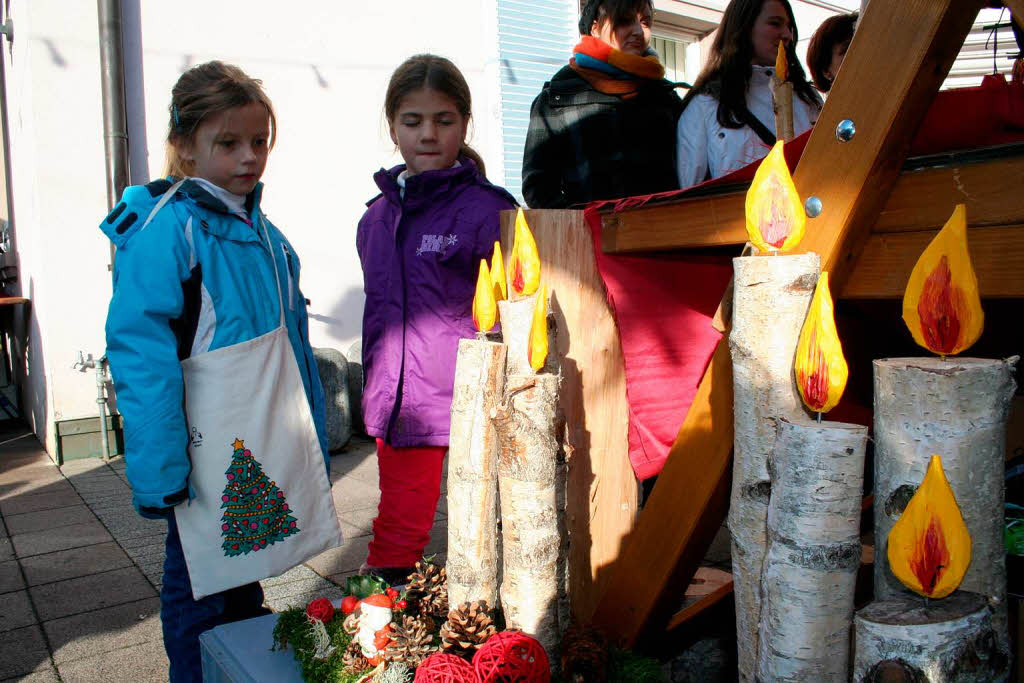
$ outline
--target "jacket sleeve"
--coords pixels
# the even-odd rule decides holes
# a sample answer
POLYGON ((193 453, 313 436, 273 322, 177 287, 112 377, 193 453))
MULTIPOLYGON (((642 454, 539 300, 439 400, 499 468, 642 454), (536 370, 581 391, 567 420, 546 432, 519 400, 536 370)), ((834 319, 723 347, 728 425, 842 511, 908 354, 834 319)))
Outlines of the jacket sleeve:
POLYGON ((135 234, 116 253, 113 294, 106 322, 107 353, 115 386, 118 410, 124 418, 126 445, 126 473, 133 490, 133 502, 137 508, 164 508, 182 501, 186 496, 191 467, 187 452, 187 437, 183 403, 183 378, 171 321, 182 314, 184 303, 183 282, 190 277, 190 249, 184 235, 184 229, 173 204, 163 208, 149 225, 135 234))
POLYGON ((701 101, 701 95, 691 100, 680 116, 677 125, 677 151, 676 162, 679 187, 685 189, 703 181, 708 171, 707 121, 706 110, 701 101))
POLYGON ((562 164, 577 162, 567 152, 564 140, 564 132, 555 132, 552 126, 553 113, 548 103, 548 94, 546 88, 535 99, 532 106, 524 150, 522 173, 522 189, 524 198, 528 206, 534 208, 563 208, 569 205, 562 190, 562 164))

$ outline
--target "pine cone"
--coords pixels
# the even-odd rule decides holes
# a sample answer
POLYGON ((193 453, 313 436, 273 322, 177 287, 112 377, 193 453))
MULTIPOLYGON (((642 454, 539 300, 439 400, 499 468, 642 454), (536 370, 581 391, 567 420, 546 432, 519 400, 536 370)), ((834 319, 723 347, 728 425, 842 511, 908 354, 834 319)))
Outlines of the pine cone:
POLYGON ((418 667, 425 658, 439 649, 433 644, 432 622, 414 615, 404 615, 399 622, 392 622, 391 642, 387 645, 382 654, 383 659, 392 662, 401 662, 406 664, 411 668, 418 667))
POLYGON ((357 614, 354 612, 346 616, 343 622, 343 630, 349 635, 355 635, 358 631, 359 626, 357 614))
POLYGON ((487 601, 475 601, 464 603, 450 612, 447 622, 441 627, 442 650, 448 653, 468 659, 496 631, 487 601))
POLYGON ((353 673, 357 673, 368 669, 372 666, 369 662, 363 655, 360 647, 357 641, 351 640, 342 657, 342 665, 349 671, 353 673))
POLYGON ((607 680, 608 654, 607 643, 595 629, 572 624, 563 636, 561 661, 563 674, 566 680, 572 682, 603 683, 607 680))
POLYGON ((425 561, 421 561, 416 564, 415 572, 410 575, 406 591, 406 598, 409 603, 415 605, 422 616, 434 616, 442 619, 449 613, 446 569, 425 561))

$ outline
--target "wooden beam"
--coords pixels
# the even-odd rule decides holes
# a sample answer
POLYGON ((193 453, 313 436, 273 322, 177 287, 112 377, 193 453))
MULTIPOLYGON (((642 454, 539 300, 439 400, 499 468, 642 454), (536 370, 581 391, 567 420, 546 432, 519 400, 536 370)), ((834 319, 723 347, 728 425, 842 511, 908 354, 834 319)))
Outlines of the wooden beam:
MULTIPOLYGON (((557 326, 556 346, 561 362, 560 404, 566 421, 567 447, 566 522, 570 539, 569 557, 571 606, 576 619, 589 622, 608 574, 601 571, 616 558, 623 538, 634 524, 638 501, 638 485, 628 458, 628 417, 623 356, 615 321, 606 299, 604 285, 597 268, 592 237, 581 211, 559 210, 538 210, 524 212, 536 240, 541 262, 542 281, 549 289, 557 326)), ((502 242, 507 264, 513 239, 515 211, 504 211, 501 218, 502 242)))
MULTIPOLYGON (((1016 146, 1012 157, 960 162, 954 154, 947 165, 906 170, 900 174, 886 203, 873 227, 872 232, 917 231, 941 227, 948 218, 955 203, 966 203, 970 225, 1003 225, 1024 223, 1024 192, 1019 192, 1020 178, 1024 177, 1024 156, 1016 146)), ((747 240, 744 215, 745 189, 719 195, 694 198, 679 202, 635 209, 603 216, 602 242, 604 251, 622 253, 643 251, 741 245, 747 240)), ((817 230, 818 222, 811 220, 808 230, 817 230)))
POLYGON ((666 629, 670 631, 693 619, 722 600, 733 592, 733 586, 732 575, 728 572, 711 568, 701 567, 696 572, 693 580, 687 590, 683 607, 672 617, 666 629))
POLYGON ((723 342, 718 346, 706 371, 658 481, 632 532, 625 541, 620 557, 611 568, 611 574, 593 620, 595 625, 611 637, 631 647, 641 633, 652 624, 665 625, 671 617, 674 605, 689 583, 727 513, 731 480, 731 456, 733 436, 733 399, 732 366, 728 344, 723 342))
MULTIPOLYGON (((914 133, 959 50, 980 7, 981 0, 904 0, 892 3, 872 3, 862 19, 836 83, 806 147, 794 178, 801 197, 813 194, 821 198, 825 208, 808 233, 803 246, 820 254, 823 268, 837 274, 837 289, 884 204, 914 133), (846 117, 855 120, 858 130, 856 137, 840 149, 834 133, 837 123, 846 117)), ((594 623, 622 645, 633 646, 643 633, 664 628, 672 614, 667 596, 680 594, 691 578, 724 516, 729 486, 729 468, 733 433, 731 360, 727 343, 719 343, 657 483, 619 557, 595 614, 594 623)))
MULTIPOLYGON (((869 299, 902 298, 911 272, 917 260, 938 231, 923 231, 871 235, 839 296, 846 299, 869 299)), ((968 231, 968 243, 973 265, 978 278, 980 295, 986 298, 1024 298, 1024 225, 1006 227, 971 227, 968 231)))
POLYGON ((1011 11, 1011 15, 1014 21, 1024 30, 1024 0, 1004 0, 1004 5, 1011 11))

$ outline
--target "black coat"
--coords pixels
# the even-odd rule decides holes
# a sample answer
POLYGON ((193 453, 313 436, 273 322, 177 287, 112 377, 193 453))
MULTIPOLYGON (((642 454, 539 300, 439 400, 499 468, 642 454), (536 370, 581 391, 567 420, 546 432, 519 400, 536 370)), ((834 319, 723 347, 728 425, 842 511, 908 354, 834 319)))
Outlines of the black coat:
POLYGON ((547 83, 533 102, 525 147, 522 173, 524 198, 529 206, 535 208, 560 208, 596 200, 649 194, 678 188, 675 165, 676 149, 676 123, 682 108, 681 100, 669 81, 645 83, 635 97, 627 99, 597 91, 570 67, 566 65, 547 83))

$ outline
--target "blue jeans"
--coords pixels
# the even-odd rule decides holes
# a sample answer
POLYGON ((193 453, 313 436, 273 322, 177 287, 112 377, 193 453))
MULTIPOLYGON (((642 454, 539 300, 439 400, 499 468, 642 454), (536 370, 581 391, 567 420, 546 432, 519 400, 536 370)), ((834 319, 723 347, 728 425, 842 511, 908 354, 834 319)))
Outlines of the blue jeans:
POLYGON ((169 680, 173 683, 201 683, 202 677, 199 635, 215 626, 271 613, 262 606, 264 598, 262 587, 256 582, 204 597, 197 601, 193 599, 191 585, 175 518, 172 513, 168 518, 168 530, 161 597, 161 617, 165 647, 170 664, 169 680))

